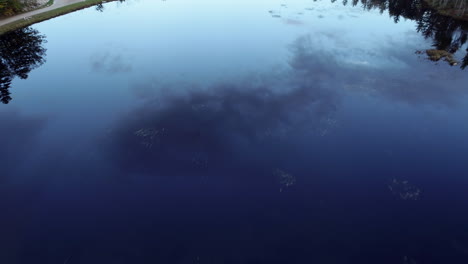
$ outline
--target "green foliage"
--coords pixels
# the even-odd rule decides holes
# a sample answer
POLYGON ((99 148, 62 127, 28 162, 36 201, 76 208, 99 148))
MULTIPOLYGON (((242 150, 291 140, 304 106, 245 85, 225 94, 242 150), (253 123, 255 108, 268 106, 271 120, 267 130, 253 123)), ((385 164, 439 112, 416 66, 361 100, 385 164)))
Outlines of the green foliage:
POLYGON ((45 62, 45 55, 46 49, 42 46, 46 41, 44 36, 40 34, 37 30, 28 27, 6 33, 6 34, 0 36, 0 102, 7 104, 11 99, 10 93, 9 89, 14 78, 18 77, 22 79, 27 79, 30 71, 41 65, 45 62))
POLYGON ((0 17, 5 17, 14 15, 21 12, 21 11, 23 7, 22 3, 18 0, 0 0, 0 17))
POLYGON ((459 18, 466 19, 464 20, 468 19, 468 0, 426 0, 427 4, 428 3, 435 8, 438 9, 441 13, 459 18))

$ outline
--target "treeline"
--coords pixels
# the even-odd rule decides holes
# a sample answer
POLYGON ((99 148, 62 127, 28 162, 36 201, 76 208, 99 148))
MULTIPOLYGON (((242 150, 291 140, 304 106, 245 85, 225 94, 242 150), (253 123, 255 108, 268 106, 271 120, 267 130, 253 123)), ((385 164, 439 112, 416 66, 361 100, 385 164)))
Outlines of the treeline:
POLYGON ((468 5, 468 0, 425 0, 428 2, 442 8, 453 8, 458 10, 459 11, 463 12, 467 11, 468 5))
MULTIPOLYGON (((468 2, 468 0, 348 0, 342 0, 344 5, 351 4, 355 6, 359 5, 368 10, 377 9, 381 12, 387 11, 395 22, 399 22, 401 18, 410 19, 416 22, 416 30, 425 37, 433 40, 433 48, 437 50, 446 51, 452 54, 466 49, 464 57, 461 62, 461 68, 468 68, 468 21, 459 20, 451 16, 441 15, 438 11, 427 4, 431 1, 438 2, 447 6, 451 5, 459 7, 463 5, 461 2, 468 2)), ((330 0, 334 2, 338 0, 330 0)))
POLYGON ((23 8, 23 5, 21 1, 19 0, 0 0, 0 17, 5 17, 12 16, 16 14, 21 12, 23 8))
POLYGON ((452 15, 458 16, 461 18, 468 18, 468 0, 426 0, 426 2, 430 4, 433 7, 447 12, 452 15))

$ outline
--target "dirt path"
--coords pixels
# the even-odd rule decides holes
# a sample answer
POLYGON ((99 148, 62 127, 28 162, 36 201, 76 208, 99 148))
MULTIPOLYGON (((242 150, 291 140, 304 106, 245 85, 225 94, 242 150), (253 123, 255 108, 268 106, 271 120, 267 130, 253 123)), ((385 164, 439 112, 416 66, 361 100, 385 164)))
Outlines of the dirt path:
POLYGON ((45 12, 52 10, 72 4, 85 1, 86 0, 54 0, 53 4, 50 6, 43 8, 24 13, 15 16, 0 20, 0 26, 2 26, 18 20, 25 19, 26 19, 31 16, 45 12))

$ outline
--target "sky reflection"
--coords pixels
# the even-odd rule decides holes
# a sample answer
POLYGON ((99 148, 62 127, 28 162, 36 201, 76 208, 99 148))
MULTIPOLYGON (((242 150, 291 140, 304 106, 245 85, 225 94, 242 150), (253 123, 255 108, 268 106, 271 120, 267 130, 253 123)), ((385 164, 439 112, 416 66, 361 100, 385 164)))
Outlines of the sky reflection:
POLYGON ((29 79, 12 81, 14 100, 0 109, 0 134, 4 136, 1 149, 0 200, 0 263, 182 263, 411 263, 464 263, 468 242, 467 221, 467 136, 466 72, 443 63, 437 65, 414 52, 422 47, 431 47, 432 43, 415 31, 415 22, 408 20, 395 24, 393 18, 379 12, 328 1, 292 1, 283 6, 281 1, 161 1, 143 0, 106 4, 102 13, 90 8, 34 26, 47 37, 47 62, 30 73, 29 79), (72 53, 68 47, 79 47, 72 53))

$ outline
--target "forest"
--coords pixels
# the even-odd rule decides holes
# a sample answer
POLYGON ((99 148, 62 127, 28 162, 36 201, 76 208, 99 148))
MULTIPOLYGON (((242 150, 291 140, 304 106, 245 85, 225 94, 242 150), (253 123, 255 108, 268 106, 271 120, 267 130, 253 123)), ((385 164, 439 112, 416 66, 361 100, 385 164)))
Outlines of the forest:
POLYGON ((468 19, 468 1, 466 0, 426 0, 426 2, 439 11, 443 14, 450 15, 459 18, 468 19))
MULTIPOLYGON (((401 0, 397 1, 391 0, 354 0, 350 1, 344 0, 343 5, 350 4, 356 6, 360 5, 367 10, 377 9, 381 12, 388 12, 390 16, 397 23, 402 19, 409 19, 416 22, 416 30, 426 38, 432 39, 434 51, 447 52, 452 56, 457 52, 464 53, 463 58, 460 62, 460 68, 465 69, 468 65, 468 50, 466 46, 468 39, 468 22, 451 16, 441 15, 439 11, 434 9, 426 3, 433 1, 446 8, 450 6, 460 8, 466 5, 467 0, 453 0, 449 1, 441 0, 432 0, 428 1, 422 0, 401 0)), ((435 57, 428 54, 430 59, 435 57)), ((459 63, 451 63, 451 65, 455 65, 459 63)), ((468 13, 468 9, 463 12, 468 13)), ((337 0, 331 0, 333 3, 337 0)))

